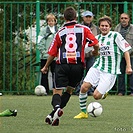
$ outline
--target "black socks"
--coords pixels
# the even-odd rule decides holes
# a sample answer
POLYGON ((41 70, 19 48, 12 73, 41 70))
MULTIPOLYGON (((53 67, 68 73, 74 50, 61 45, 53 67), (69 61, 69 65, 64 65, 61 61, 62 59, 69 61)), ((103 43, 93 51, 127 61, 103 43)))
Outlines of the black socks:
POLYGON ((52 102, 51 103, 53 107, 55 110, 60 107, 61 103, 61 96, 58 94, 54 94, 52 98, 52 102))
POLYGON ((60 108, 64 108, 68 102, 71 96, 68 92, 64 92, 62 96, 61 97, 61 103, 60 108))
POLYGON ((64 108, 68 102, 71 96, 68 92, 64 92, 62 96, 61 96, 58 94, 54 94, 52 98, 52 102, 51 103, 55 111, 57 108, 64 108))

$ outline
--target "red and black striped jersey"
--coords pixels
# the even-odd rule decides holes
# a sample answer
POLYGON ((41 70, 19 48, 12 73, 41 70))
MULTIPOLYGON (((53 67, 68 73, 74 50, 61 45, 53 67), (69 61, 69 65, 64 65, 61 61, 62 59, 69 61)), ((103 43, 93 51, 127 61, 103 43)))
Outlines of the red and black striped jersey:
POLYGON ((87 46, 93 46, 97 44, 98 42, 98 41, 92 33, 90 29, 87 27, 83 25, 79 24, 76 23, 76 21, 72 21, 65 24, 64 25, 57 33, 55 36, 53 41, 49 49, 48 53, 49 55, 57 57, 57 63, 60 64, 71 64, 84 63, 84 54, 85 44, 88 42, 92 42, 87 44, 89 45, 87 46))

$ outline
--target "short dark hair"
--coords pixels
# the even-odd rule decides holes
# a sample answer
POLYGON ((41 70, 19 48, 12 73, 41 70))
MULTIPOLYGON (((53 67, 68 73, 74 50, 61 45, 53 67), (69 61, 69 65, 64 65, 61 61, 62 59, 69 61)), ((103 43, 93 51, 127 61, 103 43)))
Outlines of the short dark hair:
POLYGON ((98 25, 99 27, 102 21, 106 21, 110 26, 111 28, 112 26, 112 19, 108 16, 104 15, 106 16, 100 18, 98 22, 98 25))
POLYGON ((64 18, 69 21, 75 20, 76 18, 76 12, 74 8, 72 7, 67 7, 64 12, 64 18))

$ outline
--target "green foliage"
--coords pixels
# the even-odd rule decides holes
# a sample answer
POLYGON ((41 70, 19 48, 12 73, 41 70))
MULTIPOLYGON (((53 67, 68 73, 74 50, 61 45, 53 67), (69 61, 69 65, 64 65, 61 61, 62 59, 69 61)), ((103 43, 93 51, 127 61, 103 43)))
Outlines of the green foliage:
MULTIPOLYGON (((35 85, 36 79, 35 69, 33 65, 36 61, 38 56, 36 54, 36 45, 31 43, 33 42, 27 37, 26 32, 27 28, 32 27, 34 23, 35 25, 37 15, 39 15, 40 19, 45 20, 47 14, 52 13, 57 17, 57 23, 60 28, 64 22, 63 13, 65 8, 68 6, 72 6, 76 9, 78 17, 77 20, 80 24, 82 22, 81 13, 84 10, 89 10, 93 12, 95 14, 94 18, 94 22, 97 26, 98 22, 98 19, 103 16, 106 15, 111 17, 113 22, 112 31, 119 22, 119 17, 120 13, 122 13, 124 9, 123 3, 117 3, 119 2, 112 3, 106 2, 106 4, 101 2, 98 2, 100 3, 90 1, 84 2, 78 2, 74 1, 74 2, 69 1, 65 2, 61 1, 55 2, 48 1, 48 2, 40 0, 40 10, 36 11, 37 8, 34 0, 34 3, 20 0, 19 2, 13 1, 8 2, 10 3, 0 3, 0 58, 0 75, 2 75, 0 78, 0 91, 18 93, 16 94, 29 93, 27 92, 32 93, 33 89, 35 85), (27 44, 27 40, 29 41, 27 44)), ((128 3, 128 13, 132 15, 132 5, 128 3)), ((3 1, 7 2, 6 0, 3 1)), ((132 17, 131 20, 133 20, 132 17)))
MULTIPOLYGON (((34 68, 32 65, 35 61, 36 56, 35 53, 30 53, 25 51, 25 48, 23 48, 21 43, 18 45, 12 44, 6 41, 6 48, 4 53, 2 54, 0 62, 2 68, 0 73, 3 73, 4 75, 5 81, 5 85, 4 90, 2 90, 3 86, 3 82, 0 83, 1 92, 2 91, 11 91, 15 94, 24 94, 25 92, 29 92, 31 93, 35 86, 35 77, 34 68), (4 61, 4 65, 3 63, 4 61), (12 48, 11 46, 12 45, 12 48)), ((0 77, 1 82, 3 79, 3 77, 0 77)))

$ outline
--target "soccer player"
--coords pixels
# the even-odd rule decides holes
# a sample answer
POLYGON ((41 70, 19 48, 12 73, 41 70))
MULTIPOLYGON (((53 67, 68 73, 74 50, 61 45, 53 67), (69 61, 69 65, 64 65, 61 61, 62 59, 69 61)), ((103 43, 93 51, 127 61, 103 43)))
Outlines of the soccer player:
POLYGON ((98 39, 99 43, 99 50, 100 54, 95 61, 94 65, 90 68, 85 78, 80 90, 79 98, 81 113, 80 113, 73 118, 81 119, 84 118, 88 118, 88 115, 86 110, 87 94, 86 92, 93 86, 96 86, 96 88, 93 94, 93 97, 97 100, 103 98, 105 98, 106 95, 105 95, 113 86, 115 82, 117 74, 120 74, 120 62, 123 55, 123 53, 126 61, 126 73, 131 75, 132 71, 130 60, 130 56, 128 50, 132 49, 128 42, 124 39, 120 33, 112 31, 109 30, 111 30, 112 22, 111 18, 107 16, 103 16, 105 17, 100 18, 98 23, 101 34, 97 35, 96 38, 98 39))
POLYGON ((98 41, 92 33, 89 28, 80 24, 77 24, 76 19, 76 14, 77 14, 74 8, 72 7, 67 7, 65 11, 64 12, 64 18, 66 22, 62 28, 58 31, 50 47, 48 52, 49 56, 45 65, 41 70, 43 73, 47 73, 48 69, 48 67, 54 58, 57 57, 56 65, 55 70, 55 76, 54 80, 56 89, 54 91, 51 104, 52 104, 53 108, 52 112, 46 117, 45 122, 52 125, 53 126, 58 126, 59 124, 59 119, 62 115, 63 114, 63 110, 62 110, 66 105, 69 100, 72 93, 75 87, 81 80, 83 76, 84 68, 84 50, 86 42, 90 40, 92 42, 87 46, 93 46, 94 50, 92 53, 96 56, 98 55, 98 50, 99 48, 98 41), (63 94, 63 89, 65 89, 66 87, 66 90, 63 94))

